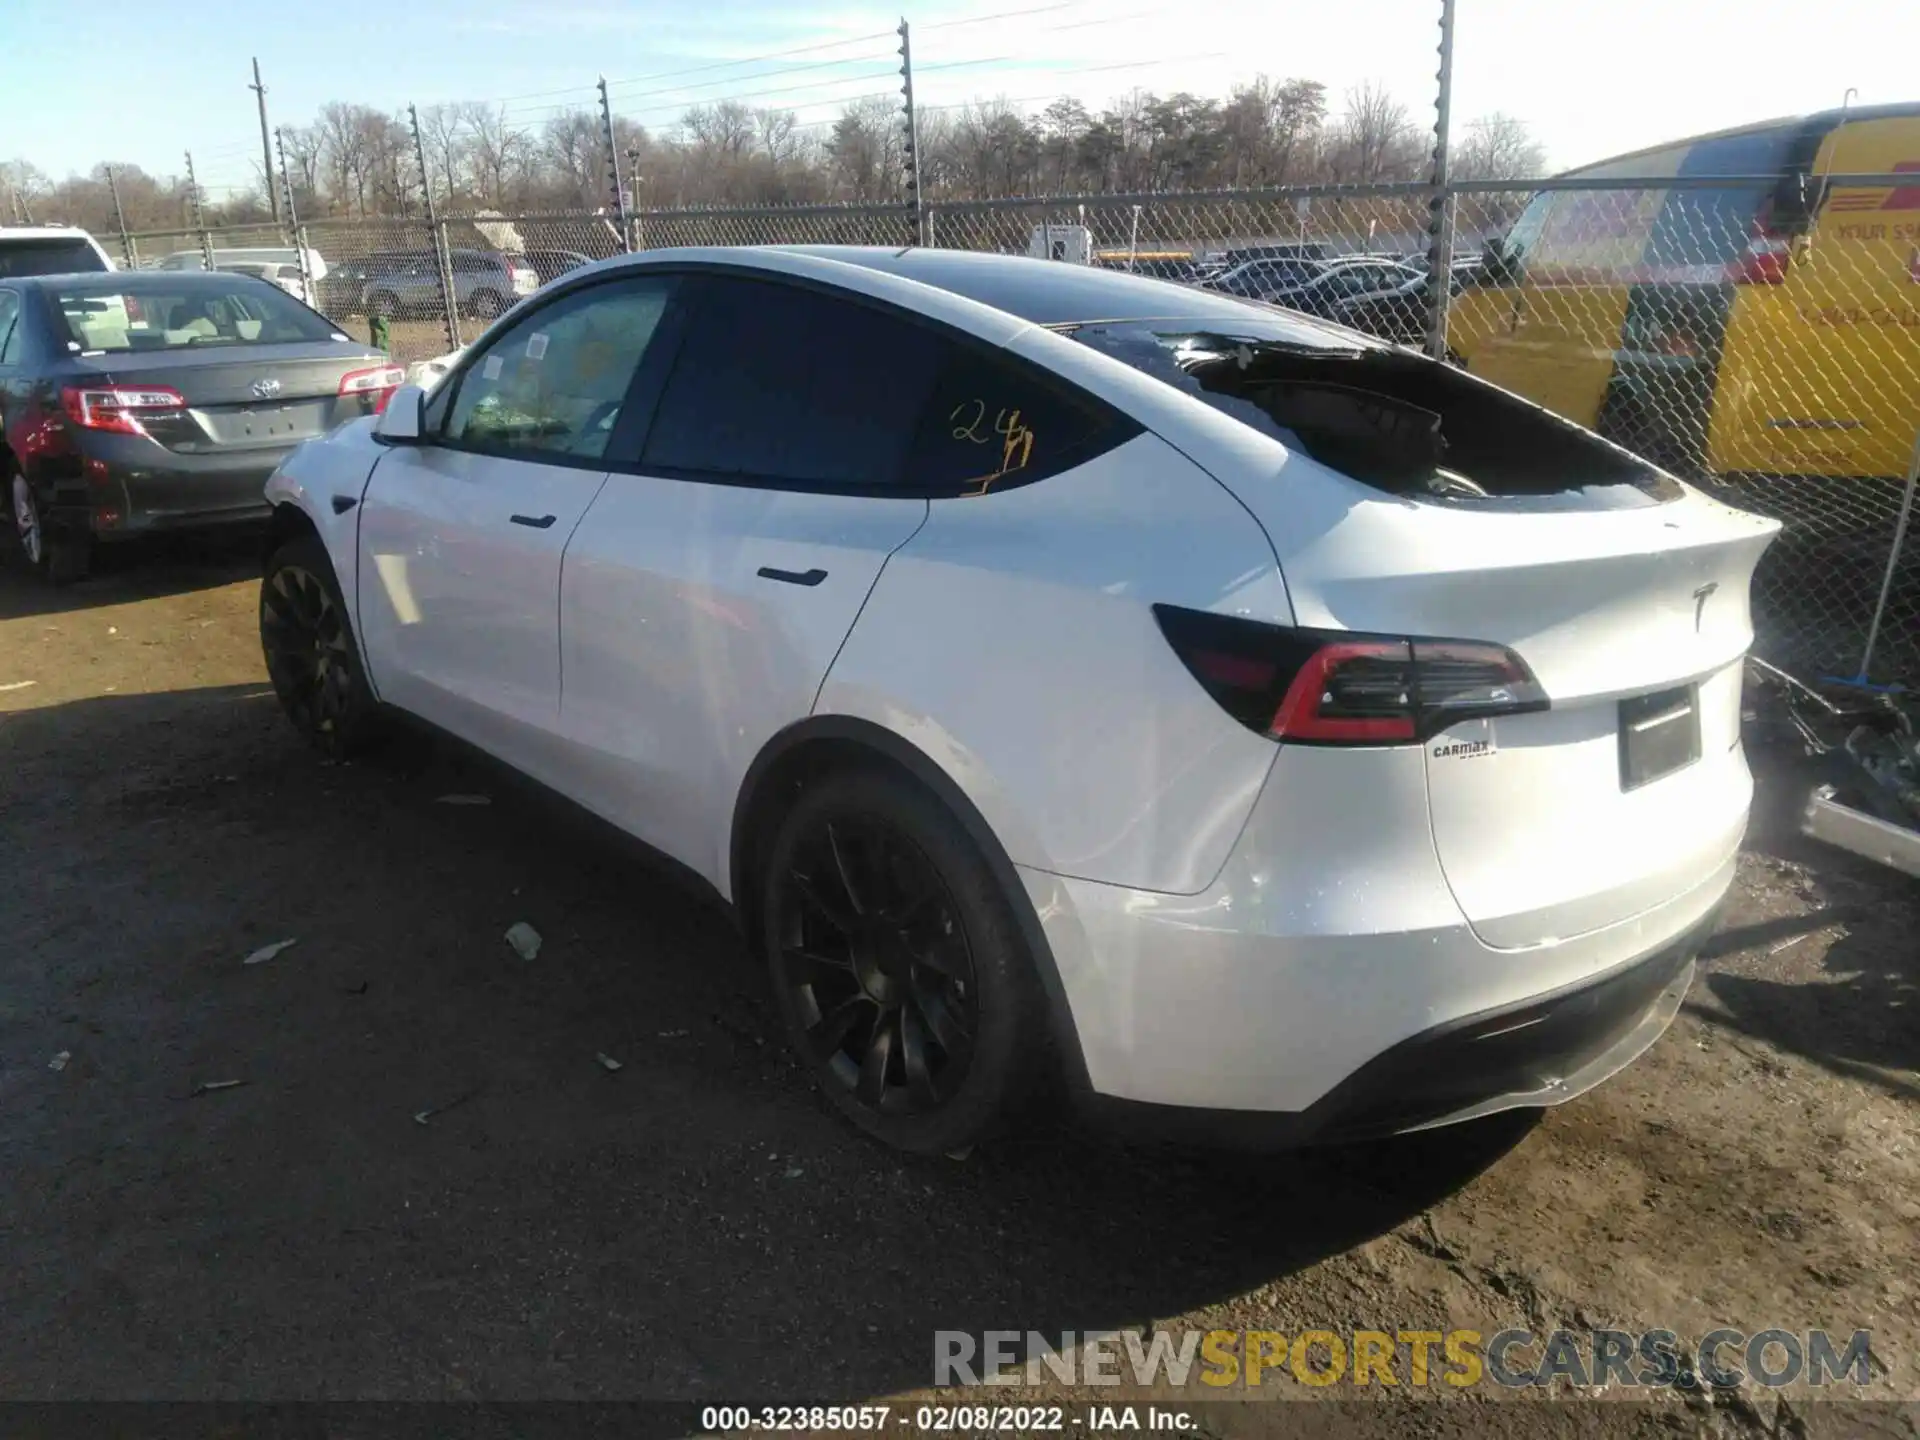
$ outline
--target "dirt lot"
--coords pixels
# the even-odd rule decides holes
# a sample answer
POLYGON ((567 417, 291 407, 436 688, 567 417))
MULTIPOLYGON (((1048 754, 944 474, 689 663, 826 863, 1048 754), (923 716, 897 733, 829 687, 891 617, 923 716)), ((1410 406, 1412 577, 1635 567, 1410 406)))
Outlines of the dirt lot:
MULTIPOLYGON (((1878 1395, 1920 1399, 1920 887, 1804 848, 1782 818, 1793 787, 1771 779, 1723 932, 1681 1019, 1650 1055, 1608 1085, 1534 1123, 1501 1121, 1366 1148, 1265 1159, 1134 1153, 1049 1129, 954 1162, 902 1162, 832 1120, 786 1060, 772 1012, 728 922, 592 824, 446 752, 411 746, 372 766, 327 767, 281 723, 257 654, 250 552, 190 546, 119 559, 82 587, 55 593, 0 573, 0 1232, 9 1273, 0 1314, 0 1398, 855 1400, 926 1386, 935 1329, 1548 1327, 1870 1329, 1878 1395), (531 964, 502 942, 517 919, 547 937, 531 964), (287 937, 298 946, 251 968, 241 957, 287 937), (438 803, 478 791, 490 806, 438 803)), ((1809 1401, 1686 1405, 1675 1395, 1659 1406, 1558 1404, 1553 1419, 1651 1432, 1854 1433, 1867 1421, 1809 1401)), ((1476 1392, 1372 1412, 1397 1433, 1536 1432, 1544 1422, 1476 1392)), ((1321 1406, 1245 1404, 1208 1420, 1223 1435, 1296 1429, 1321 1406)), ((1884 1412, 1885 1433, 1909 1433, 1914 1413, 1884 1412)))

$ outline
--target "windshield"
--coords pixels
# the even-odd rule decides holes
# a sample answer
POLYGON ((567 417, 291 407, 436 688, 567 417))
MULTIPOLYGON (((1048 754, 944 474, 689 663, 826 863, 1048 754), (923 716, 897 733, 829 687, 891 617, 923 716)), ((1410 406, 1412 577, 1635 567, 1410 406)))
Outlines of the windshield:
POLYGON ((108 271, 108 267, 94 248, 83 239, 64 237, 54 237, 45 239, 0 239, 0 278, 7 278, 70 273, 96 273, 108 271))
POLYGON ((207 283, 173 285, 94 283, 62 287, 53 298, 73 344, 85 353, 149 352, 235 345, 304 343, 331 339, 337 334, 331 323, 272 286, 237 277, 230 286, 207 283))

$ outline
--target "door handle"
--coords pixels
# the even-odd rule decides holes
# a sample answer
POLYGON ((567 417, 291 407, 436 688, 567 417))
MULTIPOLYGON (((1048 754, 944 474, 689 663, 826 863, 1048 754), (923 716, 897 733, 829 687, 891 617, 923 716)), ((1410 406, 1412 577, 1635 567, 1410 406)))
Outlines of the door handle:
POLYGON ((342 515, 348 512, 357 505, 358 501, 357 497, 342 495, 336 495, 331 498, 331 505, 333 512, 337 515, 342 515))
POLYGON ((763 578, 806 587, 818 586, 827 576, 828 571, 814 567, 804 572, 791 571, 764 566, 759 568, 757 574, 763 578))
POLYGON ((547 529, 555 523, 557 516, 550 514, 538 517, 515 514, 510 517, 512 523, 537 529, 547 529))

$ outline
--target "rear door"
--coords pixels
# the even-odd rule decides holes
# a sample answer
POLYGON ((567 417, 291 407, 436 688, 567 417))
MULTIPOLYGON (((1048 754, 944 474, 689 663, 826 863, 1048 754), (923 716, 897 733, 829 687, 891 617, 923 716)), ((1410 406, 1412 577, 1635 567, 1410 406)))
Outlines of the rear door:
POLYGON ((943 362, 944 342, 934 330, 849 296, 762 279, 715 276, 701 279, 684 340, 634 468, 610 477, 569 550, 561 597, 564 729, 576 757, 581 798, 621 826, 727 888, 724 850, 734 801, 749 763, 774 732, 810 714, 824 677, 888 559, 925 522, 928 502, 901 489, 906 454, 943 362))
POLYGON ((631 382, 668 310, 674 283, 664 276, 624 277, 561 296, 527 314, 472 355, 436 395, 426 444, 391 448, 375 468, 361 506, 358 606, 361 641, 372 679, 383 698, 485 748, 549 783, 566 788, 552 748, 561 699, 558 612, 562 560, 569 539, 606 479, 607 460, 631 382))

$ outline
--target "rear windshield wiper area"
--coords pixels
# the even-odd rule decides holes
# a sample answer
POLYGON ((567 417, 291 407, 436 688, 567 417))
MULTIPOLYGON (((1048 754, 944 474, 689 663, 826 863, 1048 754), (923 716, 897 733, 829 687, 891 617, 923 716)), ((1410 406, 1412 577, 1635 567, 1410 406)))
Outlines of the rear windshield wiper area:
POLYGON ((1164 380, 1362 483, 1392 494, 1418 498, 1471 501, 1493 498, 1585 494, 1626 486, 1639 493, 1623 503, 1676 499, 1684 492, 1667 474, 1551 413, 1468 374, 1408 350, 1370 345, 1337 349, 1210 334, 1142 334, 1138 327, 1105 327, 1076 331, 1074 337, 1164 380))

